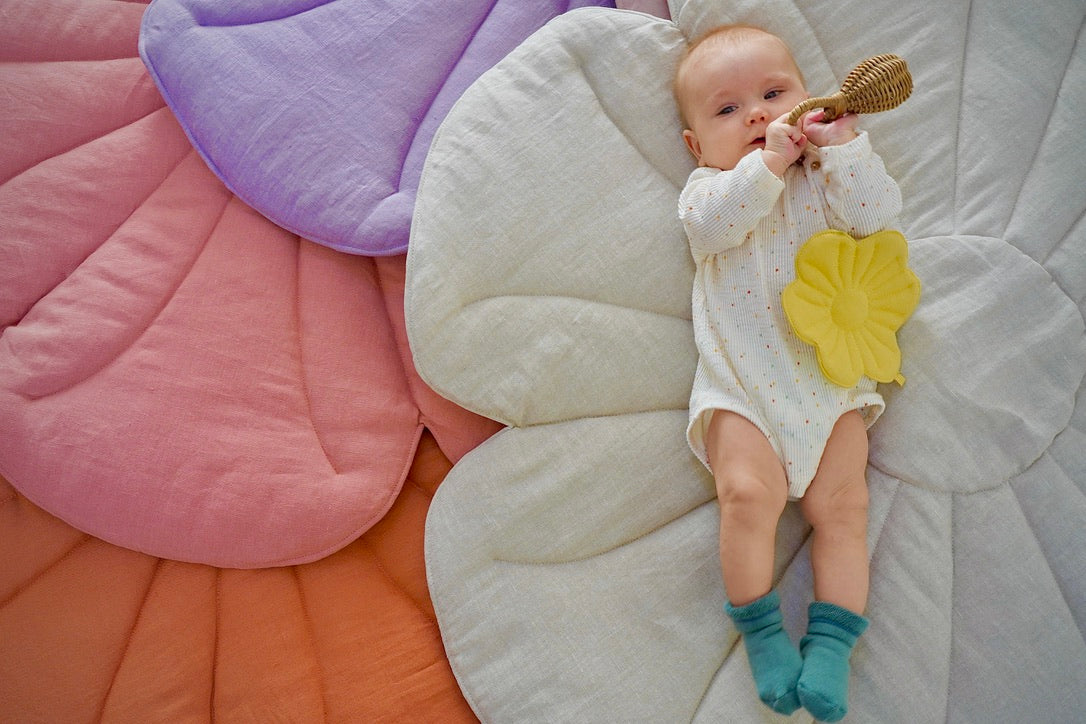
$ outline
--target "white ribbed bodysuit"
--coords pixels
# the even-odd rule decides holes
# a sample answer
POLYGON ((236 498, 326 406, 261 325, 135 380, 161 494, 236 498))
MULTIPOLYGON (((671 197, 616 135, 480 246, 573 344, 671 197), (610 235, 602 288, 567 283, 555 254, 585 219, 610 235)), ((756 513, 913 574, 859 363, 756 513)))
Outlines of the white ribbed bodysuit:
POLYGON ((688 236, 696 267, 692 298, 692 314, 699 359, 691 396, 687 438, 694 453, 708 467, 704 438, 714 409, 732 410, 759 426, 784 464, 792 500, 802 497, 814 476, 832 428, 842 413, 859 409, 869 427, 881 414, 885 404, 873 381, 865 377, 852 389, 831 384, 822 374, 813 348, 795 336, 784 314, 780 299, 783 289, 795 276, 795 256, 800 246, 814 233, 830 228, 842 230, 858 239, 890 226, 901 210, 901 194, 895 181, 886 173, 882 160, 872 151, 866 133, 846 144, 821 148, 807 147, 803 161, 788 168, 782 181, 765 166, 760 150, 745 156, 731 172, 701 167, 691 174, 679 200, 679 215, 688 236))

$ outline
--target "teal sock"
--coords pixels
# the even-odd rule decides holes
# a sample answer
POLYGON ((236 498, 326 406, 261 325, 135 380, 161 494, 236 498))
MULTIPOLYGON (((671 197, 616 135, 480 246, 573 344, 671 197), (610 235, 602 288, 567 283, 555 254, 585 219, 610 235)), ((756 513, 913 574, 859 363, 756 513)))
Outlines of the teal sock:
POLYGON ((729 603, 725 603, 725 611, 733 621, 742 635, 748 660, 760 698, 768 706, 781 714, 791 714, 801 706, 796 689, 803 663, 799 653, 783 629, 779 596, 774 590, 761 598, 737 609, 729 603))
POLYGON ((848 682, 850 671, 849 659, 858 637, 865 631, 869 623, 868 619, 844 608, 829 603, 817 601, 809 605, 809 621, 807 634, 800 641, 800 648, 803 658, 803 668, 798 684, 798 696, 803 706, 819 721, 836 722, 842 719, 847 712, 848 682))

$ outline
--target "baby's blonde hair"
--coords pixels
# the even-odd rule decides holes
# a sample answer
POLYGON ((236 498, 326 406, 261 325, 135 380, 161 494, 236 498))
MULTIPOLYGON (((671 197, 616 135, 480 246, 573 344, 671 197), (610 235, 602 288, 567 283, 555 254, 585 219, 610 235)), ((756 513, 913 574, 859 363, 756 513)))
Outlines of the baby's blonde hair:
POLYGON ((716 38, 735 43, 755 37, 763 37, 767 36, 776 39, 785 48, 795 67, 799 78, 805 85, 805 81, 801 70, 795 60, 790 48, 780 37, 760 27, 747 24, 738 23, 715 26, 688 41, 678 61, 672 83, 673 94, 679 113, 683 129, 688 129, 689 125, 684 108, 685 99, 682 87, 683 72, 692 53, 702 44, 709 39, 716 38))

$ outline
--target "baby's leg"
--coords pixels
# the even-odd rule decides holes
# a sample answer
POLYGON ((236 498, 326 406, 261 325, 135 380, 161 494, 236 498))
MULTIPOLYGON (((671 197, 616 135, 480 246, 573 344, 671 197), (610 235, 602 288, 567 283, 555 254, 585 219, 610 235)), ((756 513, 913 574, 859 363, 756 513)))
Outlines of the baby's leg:
POLYGON ((869 575, 866 539, 868 494, 865 475, 868 447, 866 430, 859 412, 852 411, 838 420, 825 450, 815 478, 803 499, 802 508, 813 529, 811 557, 815 580, 815 602, 810 605, 808 630, 800 646, 805 661, 798 685, 798 695, 807 710, 821 721, 839 721, 847 711, 849 660, 856 641, 869 624, 862 615, 868 595, 869 575))
POLYGON ((717 410, 711 418, 705 440, 708 458, 714 475, 720 507, 720 552, 723 578, 728 598, 733 605, 742 606, 767 594, 772 587, 776 530, 787 501, 787 481, 782 464, 764 434, 752 422, 734 412, 717 410))
POLYGON ((862 417, 858 411, 851 411, 842 416, 833 428, 814 478, 801 501, 802 511, 813 529, 811 549, 815 599, 835 604, 858 613, 863 613, 867 600, 869 581, 869 569, 867 545, 867 523, 868 493, 866 479, 868 452, 868 437, 862 417))
POLYGON ((729 601, 724 608, 742 635, 747 656, 760 698, 764 703, 780 713, 789 714, 801 706, 796 689, 803 661, 784 630, 776 591, 771 592, 776 528, 787 499, 787 484, 782 465, 762 432, 748 420, 732 412, 715 411, 705 438, 708 455, 714 473, 721 512, 719 544, 723 578, 729 601))

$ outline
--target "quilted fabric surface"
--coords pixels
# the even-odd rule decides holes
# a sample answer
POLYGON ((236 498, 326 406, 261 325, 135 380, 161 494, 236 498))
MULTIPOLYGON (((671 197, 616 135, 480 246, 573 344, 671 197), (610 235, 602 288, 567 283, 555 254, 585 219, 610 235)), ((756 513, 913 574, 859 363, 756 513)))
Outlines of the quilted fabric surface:
MULTIPOLYGON (((686 407, 696 360, 689 311, 693 264, 674 206, 693 164, 683 145, 669 82, 685 39, 726 20, 760 24, 782 35, 794 50, 813 94, 833 91, 858 60, 888 51, 907 58, 917 87, 904 106, 860 120, 904 192, 903 228, 924 293, 914 315, 899 332, 906 386, 883 386, 889 409, 872 430, 870 484, 871 624, 854 657, 849 718, 858 722, 1074 721, 1086 708, 1086 583, 1079 572, 1086 555, 1086 404, 1082 388, 1086 364, 1086 196, 1081 195, 1086 148, 1077 141, 1086 102, 1085 5, 1074 0, 1027 7, 1008 1, 942 6, 913 2, 838 3, 820 0, 671 3, 673 23, 631 13, 575 11, 551 23, 468 89, 437 134, 421 180, 408 262, 407 325, 420 374, 450 399, 511 425, 457 463, 436 497, 427 521, 427 563, 432 595, 453 669, 476 713, 488 721, 759 721, 773 717, 758 701, 737 634, 725 618, 717 548, 718 511, 712 481, 685 444, 686 407)), ((779 530, 776 573, 790 633, 800 636, 811 591, 807 525, 790 507, 779 530)))
POLYGON ((455 683, 444 654, 425 582, 422 535, 426 507, 450 464, 429 434, 425 434, 403 491, 387 515, 364 535, 326 559, 302 565, 259 570, 237 570, 171 561, 123 549, 79 532, 33 505, 0 479, 0 549, 5 553, 0 569, 0 697, 3 721, 207 722, 218 721, 476 721, 455 683))
POLYGON ((467 0, 374 2, 370 0, 249 0, 226 3, 203 0, 155 0, 147 10, 140 41, 140 52, 189 137, 214 171, 239 197, 281 226, 314 241, 342 251, 370 255, 401 255, 406 249, 419 174, 434 131, 465 87, 546 21, 572 7, 615 4, 612 0, 467 0))
POLYGON ((411 360, 403 323, 404 256, 369 258, 340 254, 275 226, 228 191, 193 149, 137 56, 137 36, 144 5, 138 3, 4 0, 0 8, 0 75, 7 99, 0 111, 0 136, 21 142, 4 144, 0 166, 0 472, 26 497, 77 528, 115 544, 166 558, 233 567, 254 567, 311 561, 344 546, 380 519, 399 492, 424 426, 429 427, 450 459, 457 459, 499 427, 442 399, 419 380, 411 360))

